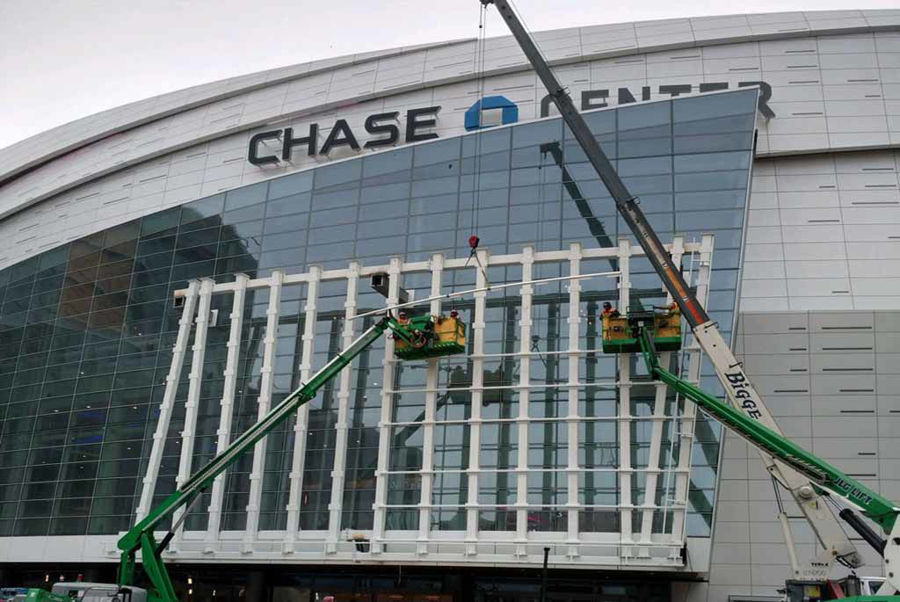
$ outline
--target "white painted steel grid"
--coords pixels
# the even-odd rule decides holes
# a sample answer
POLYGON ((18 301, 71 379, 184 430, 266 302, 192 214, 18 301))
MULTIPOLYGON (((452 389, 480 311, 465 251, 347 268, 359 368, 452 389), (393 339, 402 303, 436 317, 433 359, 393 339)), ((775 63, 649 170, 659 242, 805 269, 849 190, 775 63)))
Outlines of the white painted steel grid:
MULTIPOLYGON (((336 431, 327 529, 302 530, 300 517, 309 412, 308 404, 299 411, 295 425, 285 530, 260 530, 260 499, 263 486, 266 439, 255 444, 245 527, 242 531, 221 530, 225 475, 215 481, 203 532, 180 529, 168 554, 180 559, 245 559, 302 562, 378 562, 540 565, 545 545, 550 548, 550 562, 581 566, 620 566, 677 569, 686 566, 683 554, 695 405, 668 395, 665 385, 632 379, 632 370, 642 371, 640 359, 620 354, 617 379, 587 382, 579 368, 602 350, 584 345, 581 297, 595 278, 616 278, 619 308, 630 304, 630 260, 644 252, 624 239, 614 248, 584 249, 575 243, 567 250, 536 252, 528 246, 521 253, 492 256, 486 249, 478 252, 483 271, 475 262, 436 255, 429 261, 405 263, 397 257, 388 265, 364 267, 353 261, 346 269, 325 270, 315 267, 302 274, 275 273, 255 280, 239 274, 234 282, 217 284, 206 278, 175 294, 185 300, 173 360, 137 514, 145 516, 157 485, 163 446, 174 404, 185 403, 186 414, 177 484, 190 476, 197 416, 190 410, 197 402, 212 296, 231 295, 230 326, 216 450, 228 446, 245 300, 251 290, 268 290, 258 409, 260 418, 272 403, 273 362, 284 287, 305 285, 304 330, 300 338, 298 374, 302 383, 312 375, 316 319, 323 300, 319 287, 338 283, 344 295, 341 345, 343 349, 363 329, 357 315, 360 281, 382 271, 391 275, 386 305, 397 305, 404 277, 429 277, 431 298, 449 293, 448 280, 456 271, 476 272, 474 302, 459 310, 467 322, 472 375, 469 418, 438 419, 439 395, 449 396, 449 387, 440 385, 441 368, 455 357, 424 360, 425 386, 407 387, 394 381, 393 340, 386 338, 381 371, 381 399, 372 529, 343 529, 341 522, 348 443, 351 370, 344 370, 335 384, 337 407, 336 431), (457 472, 468 483, 466 500, 453 507, 465 512, 465 529, 435 529, 434 515, 449 506, 434 502, 434 478, 443 471, 435 470, 435 429, 450 425, 468 425, 468 463, 457 472), (491 292, 486 273, 498 267, 520 267, 522 280, 511 289, 518 314, 518 347, 511 353, 485 353, 485 318, 491 292), (533 342, 535 290, 549 283, 533 277, 537 267, 559 269, 564 276, 552 280, 560 289, 560 323, 568 324, 566 348, 537 350, 533 342), (612 424, 617 434, 618 461, 614 466, 586 468, 579 460, 580 428, 588 424, 612 424), (538 471, 529 461, 529 426, 562 424, 561 462, 538 471), (420 471, 391 469, 393 429, 421 428, 423 440, 420 471), (507 469, 484 467, 483 429, 514 425, 513 466, 507 469), (618 389, 617 412, 610 416, 587 416, 579 410, 580 392, 586 387, 618 389), (594 476, 615 475, 617 495, 615 504, 588 504, 583 501, 580 481, 589 472, 594 476), (556 473, 566 489, 551 506, 529 498, 529 475, 556 473), (479 480, 503 473, 509 475, 514 502, 502 505, 480 501, 479 480), (518 392, 518 411, 513 418, 484 416, 485 395, 502 391, 518 392), (569 393, 557 416, 533 416, 529 408, 532 394, 552 389, 569 393), (532 382, 530 365, 551 355, 568 360, 561 383, 532 382), (418 504, 390 503, 391 476, 419 479, 418 504), (404 394, 424 396, 422 420, 398 421, 391 410, 404 394), (485 381, 485 365, 495 361, 512 361, 519 369, 512 385, 485 381), (582 513, 615 513, 619 527, 604 533, 580 529, 582 513), (517 517, 514 530, 483 530, 480 514, 501 511, 517 517), (630 395, 634 386, 656 387, 649 415, 638 415, 630 395), (194 335, 186 400, 175 400, 193 323, 194 335), (388 514, 406 510, 419 519, 416 530, 390 528, 388 514), (643 467, 632 444, 636 431, 644 426, 649 434, 649 459, 643 467), (581 267, 584 260, 608 259, 619 270, 592 277, 581 267), (555 530, 532 530, 531 524, 549 516, 555 530)), ((676 238, 669 249, 704 304, 707 298, 714 237, 705 235, 699 243, 676 238)), ((664 363, 677 354, 677 367, 693 382, 699 381, 700 350, 688 332, 682 352, 663 354, 664 363)), ((447 312, 451 302, 433 298, 427 303, 430 313, 447 312)))

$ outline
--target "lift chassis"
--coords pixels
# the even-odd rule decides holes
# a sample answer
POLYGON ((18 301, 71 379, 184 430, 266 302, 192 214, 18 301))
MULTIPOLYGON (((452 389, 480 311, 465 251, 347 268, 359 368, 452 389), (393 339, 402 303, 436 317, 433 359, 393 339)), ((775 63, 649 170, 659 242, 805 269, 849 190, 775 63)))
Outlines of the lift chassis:
MULTIPOLYGON (((783 438, 782 432, 718 329, 700 304, 643 214, 636 199, 628 190, 564 88, 558 81, 538 48, 507 0, 480 0, 483 5, 494 4, 591 164, 615 201, 617 209, 639 243, 690 327, 698 343, 710 360, 727 394, 733 415, 740 415, 746 423, 783 438)), ((804 466, 764 445, 755 444, 767 469, 776 481, 788 489, 825 550, 801 569, 794 561, 794 577, 825 579, 835 558, 852 567, 862 566, 862 559, 822 497, 828 493, 840 496, 860 509, 872 492, 860 493, 868 490, 845 475, 829 483, 834 486, 823 487, 820 473, 804 470, 804 466)), ((891 537, 884 552, 885 563, 896 565, 896 547, 900 541, 892 531, 894 520, 882 518, 881 526, 891 537)), ((848 509, 841 515, 858 533, 865 524, 848 509)), ((786 518, 782 512, 781 518, 792 559, 796 559, 786 518)), ((885 573, 896 589, 898 583, 886 566, 885 573)), ((896 510, 892 504, 884 502, 894 510, 874 514, 884 517, 896 510)), ((732 420, 724 425, 735 428, 732 420)))

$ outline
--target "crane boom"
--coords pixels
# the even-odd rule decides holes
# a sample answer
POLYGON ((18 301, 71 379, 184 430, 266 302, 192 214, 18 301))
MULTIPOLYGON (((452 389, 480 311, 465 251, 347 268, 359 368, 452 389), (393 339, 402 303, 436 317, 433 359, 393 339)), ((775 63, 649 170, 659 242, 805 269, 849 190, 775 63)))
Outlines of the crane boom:
MULTIPOLYGON (((566 91, 557 79, 531 37, 507 0, 480 0, 484 6, 493 3, 545 87, 569 129, 614 200, 618 211, 632 232, 690 326, 697 341, 712 363, 732 405, 749 418, 777 433, 782 434, 775 420, 722 336, 716 323, 712 321, 687 284, 640 208, 636 198, 630 193, 566 91)), ((790 492, 825 549, 825 558, 830 565, 834 558, 840 558, 852 566, 861 566, 862 559, 842 529, 835 516, 820 498, 820 493, 807 476, 767 452, 761 451, 761 456, 769 473, 790 492)))

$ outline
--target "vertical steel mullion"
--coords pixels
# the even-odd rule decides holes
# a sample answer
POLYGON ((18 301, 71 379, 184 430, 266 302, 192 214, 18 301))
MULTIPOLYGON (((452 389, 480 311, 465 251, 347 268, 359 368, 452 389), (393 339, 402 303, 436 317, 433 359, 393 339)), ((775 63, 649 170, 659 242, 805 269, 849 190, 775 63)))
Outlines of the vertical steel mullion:
POLYGON ((484 271, 480 267, 488 268, 489 255, 485 250, 478 250, 478 261, 474 267, 476 274, 476 287, 479 291, 474 293, 473 340, 472 378, 470 432, 469 466, 467 470, 468 482, 466 545, 466 555, 477 555, 478 517, 478 495, 480 463, 481 417, 484 379, 483 366, 486 296, 485 288, 487 283, 484 271))
MULTIPOLYGON (((581 354, 579 350, 580 340, 580 300, 581 284, 579 279, 571 279, 569 283, 569 310, 568 323, 569 327, 568 372, 568 410, 566 422, 567 430, 567 531, 568 557, 573 558, 579 555, 578 548, 579 538, 578 521, 579 509, 578 486, 579 469, 578 462, 578 438, 579 416, 578 405, 581 388, 579 384, 579 369, 581 354)), ((581 244, 570 244, 569 255, 569 276, 578 276, 581 272, 581 244)))
MULTIPOLYGON (((309 415, 309 404, 305 404, 298 409, 294 430, 294 437, 291 470, 289 477, 290 481, 289 497, 287 506, 286 535, 283 551, 287 553, 294 553, 294 545, 300 526, 300 512, 309 415)), ((311 266, 304 311, 304 330, 299 371, 300 382, 304 383, 310 378, 314 356, 315 330, 317 322, 319 285, 322 271, 319 266, 311 266)))
MULTIPOLYGON (((430 538, 432 507, 432 497, 434 474, 434 434, 436 414, 437 390, 439 379, 439 361, 435 358, 427 359, 426 378, 425 409, 423 424, 423 460, 421 474, 421 483, 419 519, 419 532, 417 546, 417 554, 422 555, 428 554, 428 542, 430 538)), ((443 255, 435 254, 431 260, 431 285, 430 296, 435 297, 441 294, 444 259, 443 255)), ((430 311, 432 315, 441 315, 441 302, 438 298, 430 302, 430 311)))
MULTIPOLYGON (((274 271, 270 279, 266 329, 263 342, 263 361, 261 369, 260 390, 258 398, 257 421, 261 420, 270 411, 274 381, 275 360, 281 291, 284 274, 280 271, 274 271)), ((253 458, 248 503, 246 507, 247 517, 243 545, 243 552, 251 552, 258 533, 260 509, 266 460, 267 439, 265 436, 254 445, 253 458)))
MULTIPOLYGON (((645 476, 644 501, 642 510, 640 539, 641 543, 650 543, 652 538, 652 525, 656 502, 656 495, 658 487, 658 480, 660 469, 659 458, 663 425, 665 417, 665 406, 667 389, 666 385, 660 383, 655 386, 654 404, 652 413, 651 436, 648 463, 645 476)), ((661 352, 659 361, 661 365, 666 366, 671 362, 671 352, 661 352)))
MULTIPOLYGON (((642 543, 650 543, 653 534, 652 527, 658 489, 660 469, 659 461, 664 423, 667 388, 665 384, 660 382, 656 386, 652 415, 651 436, 648 463, 646 472, 644 498, 640 539, 642 543)), ((681 266, 682 259, 684 252, 683 237, 674 237, 671 249, 671 257, 674 265, 681 266)), ((671 352, 660 353, 660 365, 668 367, 671 361, 671 352)), ((666 297, 668 306, 673 300, 669 292, 666 297)))
POLYGON ((166 381, 166 386, 159 410, 159 416, 154 434, 146 473, 144 477, 140 501, 136 511, 136 520, 141 520, 147 516, 153 500, 161 462, 184 361, 200 285, 199 281, 193 280, 189 284, 185 297, 176 340, 173 346, 172 359, 166 381))
MULTIPOLYGON (((379 424, 379 446, 377 462, 375 500, 373 507, 373 528, 371 553, 379 554, 383 551, 386 519, 386 506, 391 431, 390 421, 392 417, 394 378, 394 365, 397 360, 393 354, 394 340, 388 336, 385 341, 382 379, 381 408, 379 424)), ((388 269, 389 279, 389 287, 386 306, 398 304, 401 272, 401 262, 399 258, 392 258, 388 269)))
MULTIPOLYGON (((352 371, 352 364, 341 372, 338 394, 338 412, 335 426, 336 432, 335 449, 332 472, 332 485, 329 508, 329 523, 328 538, 326 542, 326 553, 332 554, 336 553, 341 523, 343 495, 346 472, 346 462, 349 426, 349 405, 352 371)), ((345 317, 342 336, 342 349, 347 349, 354 340, 354 317, 356 313, 360 265, 353 261, 349 266, 345 304, 345 317)))
MULTIPOLYGON (((212 279, 205 278, 201 280, 197 315, 195 321, 195 335, 192 350, 191 370, 189 374, 189 387, 185 404, 185 415, 180 454, 179 469, 176 479, 176 488, 180 488, 191 476, 199 401, 202 380, 212 294, 214 283, 212 279)), ((176 525, 185 511, 182 507, 173 512, 172 521, 176 525)), ((182 523, 177 530, 173 539, 173 544, 179 542, 185 528, 182 523)))
MULTIPOLYGON (((219 454, 229 446, 238 371, 238 366, 243 328, 244 307, 249 276, 240 272, 236 275, 230 323, 230 327, 224 375, 223 393, 220 403, 220 416, 216 454, 219 454)), ((210 503, 208 509, 209 515, 206 540, 207 544, 206 553, 214 552, 214 544, 218 541, 225 481, 225 474, 221 474, 213 481, 210 503)))
MULTIPOLYGON (((686 535, 685 530, 691 461, 694 439, 694 431, 697 409, 696 404, 687 399, 683 399, 684 409, 678 431, 679 443, 679 454, 674 497, 672 539, 675 543, 684 541, 686 535)), ((704 308, 708 301, 714 241, 713 235, 704 235, 701 240, 700 259, 697 274, 696 298, 704 308)), ((687 380, 693 383, 699 383, 703 356, 695 339, 692 335, 688 349, 691 354, 687 380)))
MULTIPOLYGON (((632 476, 631 449, 631 372, 630 367, 631 353, 623 353, 618 355, 619 381, 619 401, 617 410, 619 445, 619 496, 620 536, 623 547, 631 544, 633 539, 632 518, 633 501, 631 484, 632 476)), ((630 268, 631 246, 629 239, 624 238, 619 241, 619 309, 624 315, 628 310, 630 299, 630 268)), ((620 556, 631 556, 631 551, 621 547, 620 556)))
MULTIPOLYGON (((516 502, 517 527, 516 544, 516 555, 521 558, 527 557, 528 527, 528 490, 527 479, 529 470, 528 461, 528 432, 531 421, 529 416, 530 396, 530 376, 532 323, 532 299, 534 288, 532 284, 525 284, 520 288, 521 304, 520 316, 519 367, 519 413, 517 421, 518 433, 518 448, 516 502)), ((522 282, 531 282, 533 275, 534 252, 532 247, 524 247, 521 258, 522 282)))

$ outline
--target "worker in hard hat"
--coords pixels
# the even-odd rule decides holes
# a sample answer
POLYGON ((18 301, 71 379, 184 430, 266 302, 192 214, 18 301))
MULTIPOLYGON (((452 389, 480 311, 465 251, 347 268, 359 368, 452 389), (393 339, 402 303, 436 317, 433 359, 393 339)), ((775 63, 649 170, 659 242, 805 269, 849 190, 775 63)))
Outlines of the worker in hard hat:
POLYGON ((620 317, 620 312, 612 306, 610 302, 603 302, 603 309, 601 315, 603 317, 620 317))

